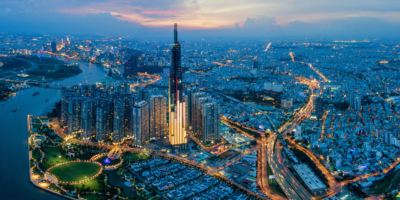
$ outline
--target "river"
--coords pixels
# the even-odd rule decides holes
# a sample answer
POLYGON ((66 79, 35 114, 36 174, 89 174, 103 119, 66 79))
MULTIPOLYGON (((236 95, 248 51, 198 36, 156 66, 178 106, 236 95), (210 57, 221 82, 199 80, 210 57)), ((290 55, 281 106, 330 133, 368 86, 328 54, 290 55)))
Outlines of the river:
MULTIPOLYGON (((27 142, 28 135, 27 128, 27 114, 40 115, 44 109, 54 102, 61 100, 61 90, 38 87, 31 87, 31 88, 19 91, 17 96, 2 103, 6 103, 0 107, 0 154, 2 158, 0 160, 0 200, 44 200, 65 199, 40 189, 32 185, 29 179, 29 160, 27 142), (19 106, 19 111, 14 113, 10 112, 19 106), (35 92, 40 92, 40 95, 31 96, 35 92), (46 98, 50 101, 45 102, 46 98)), ((92 84, 99 80, 105 78, 104 68, 95 64, 91 64, 84 61, 69 59, 69 63, 77 63, 83 72, 76 76, 60 81, 54 82, 64 85, 70 85, 83 84, 87 83, 92 84)), ((67 61, 64 57, 59 57, 60 60, 67 61)))

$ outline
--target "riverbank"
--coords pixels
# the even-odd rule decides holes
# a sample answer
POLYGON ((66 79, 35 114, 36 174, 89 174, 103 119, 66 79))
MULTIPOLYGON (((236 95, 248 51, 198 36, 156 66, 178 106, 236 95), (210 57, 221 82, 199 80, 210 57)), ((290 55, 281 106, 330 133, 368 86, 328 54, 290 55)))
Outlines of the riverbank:
POLYGON ((40 115, 41 116, 47 116, 47 114, 52 112, 52 111, 55 107, 56 106, 56 102, 54 102, 52 103, 45 108, 40 115))
MULTIPOLYGON (((28 140, 27 133, 28 128, 26 122, 28 114, 39 116, 51 103, 60 101, 62 97, 62 93, 60 89, 33 86, 29 88, 18 91, 18 95, 9 98, 4 102, 0 102, 5 104, 0 107, 0 125, 2 129, 0 136, 0 151, 3 156, 4 164, 0 165, 0 199, 25 199, 28 194, 30 200, 60 200, 66 198, 39 189, 30 182, 29 174, 25 173, 29 164, 29 151, 27 151, 28 140), (32 96, 34 92, 40 92, 40 95, 32 96), (19 107, 18 111, 13 112, 11 111, 19 107), (21 173, 11 173, 13 172, 23 172, 21 173), (44 101, 49 98, 48 102, 44 101)), ((94 84, 98 81, 106 77, 104 68, 84 61, 72 59, 67 60, 59 56, 58 59, 71 63, 77 63, 79 67, 83 72, 75 76, 60 80, 54 80, 54 84, 70 86, 82 84, 94 84)))

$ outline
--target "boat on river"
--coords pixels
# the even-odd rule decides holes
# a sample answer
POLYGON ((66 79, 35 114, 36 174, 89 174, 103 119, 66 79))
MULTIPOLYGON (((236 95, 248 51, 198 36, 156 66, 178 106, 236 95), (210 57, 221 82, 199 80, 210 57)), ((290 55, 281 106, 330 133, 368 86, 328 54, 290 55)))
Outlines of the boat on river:
POLYGON ((19 107, 13 110, 12 111, 13 113, 19 110, 19 107))

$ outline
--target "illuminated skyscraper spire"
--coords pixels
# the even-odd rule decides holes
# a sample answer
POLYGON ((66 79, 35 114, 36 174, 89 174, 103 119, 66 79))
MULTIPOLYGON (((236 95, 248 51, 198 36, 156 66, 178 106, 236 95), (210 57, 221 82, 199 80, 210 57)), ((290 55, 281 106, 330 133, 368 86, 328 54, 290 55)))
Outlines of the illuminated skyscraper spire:
POLYGON ((174 44, 178 43, 177 38, 178 37, 177 34, 177 23, 175 23, 174 26, 174 44))
POLYGON ((186 148, 187 141, 185 127, 185 103, 182 97, 183 92, 182 81, 181 56, 181 47, 178 41, 177 25, 175 22, 174 27, 174 42, 173 46, 171 50, 171 67, 169 79, 169 139, 172 145, 182 150, 186 148))

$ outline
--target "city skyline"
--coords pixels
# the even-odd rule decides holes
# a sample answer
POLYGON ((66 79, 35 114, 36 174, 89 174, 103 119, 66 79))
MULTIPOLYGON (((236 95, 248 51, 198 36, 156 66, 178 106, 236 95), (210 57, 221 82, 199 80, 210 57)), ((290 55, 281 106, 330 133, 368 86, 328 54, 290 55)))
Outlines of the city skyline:
POLYGON ((0 124, 3 130, 0 139, 5 162, 0 167, 0 199, 27 199, 56 200, 64 198, 77 199, 133 199, 200 200, 204 199, 245 200, 331 200, 358 199, 391 200, 400 197, 400 80, 400 2, 392 0, 373 1, 251 0, 246 1, 200 0, 162 0, 146 1, 112 0, 56 1, 36 0, 0 1, 0 124))

